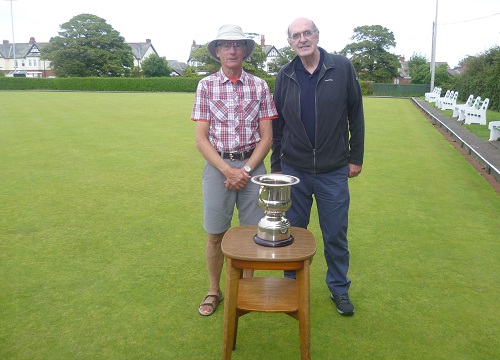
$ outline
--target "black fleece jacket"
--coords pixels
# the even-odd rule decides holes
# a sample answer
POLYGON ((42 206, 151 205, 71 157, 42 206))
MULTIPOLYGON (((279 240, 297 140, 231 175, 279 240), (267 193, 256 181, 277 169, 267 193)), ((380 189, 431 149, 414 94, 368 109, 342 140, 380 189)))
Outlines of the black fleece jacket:
POLYGON ((363 165, 365 131, 362 95, 358 79, 351 61, 344 56, 329 54, 323 49, 319 48, 323 52, 324 60, 316 89, 316 143, 314 149, 309 140, 300 117, 300 90, 295 71, 295 63, 302 60, 297 56, 279 71, 276 81, 274 95, 275 104, 278 111, 278 119, 273 120, 273 142, 271 160, 271 172, 281 172, 281 160, 297 170, 311 173, 332 171, 351 163, 359 165, 363 165))

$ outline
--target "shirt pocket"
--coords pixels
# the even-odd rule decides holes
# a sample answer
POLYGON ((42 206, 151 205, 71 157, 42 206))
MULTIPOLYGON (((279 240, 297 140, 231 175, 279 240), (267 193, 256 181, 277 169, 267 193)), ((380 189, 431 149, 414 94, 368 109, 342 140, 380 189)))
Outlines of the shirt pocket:
POLYGON ((241 117, 244 122, 247 126, 253 123, 253 122, 257 123, 259 118, 260 110, 260 100, 255 100, 251 99, 249 100, 243 100, 241 103, 241 117))

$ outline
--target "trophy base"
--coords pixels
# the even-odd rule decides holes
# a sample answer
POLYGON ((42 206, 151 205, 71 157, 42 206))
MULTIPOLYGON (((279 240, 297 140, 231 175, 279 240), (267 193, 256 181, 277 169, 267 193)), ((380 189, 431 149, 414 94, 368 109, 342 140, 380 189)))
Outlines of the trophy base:
POLYGON ((274 241, 270 240, 266 240, 261 238, 256 235, 254 237, 254 242, 260 245, 268 247, 280 247, 290 245, 294 240, 293 236, 290 235, 290 237, 286 239, 274 241))

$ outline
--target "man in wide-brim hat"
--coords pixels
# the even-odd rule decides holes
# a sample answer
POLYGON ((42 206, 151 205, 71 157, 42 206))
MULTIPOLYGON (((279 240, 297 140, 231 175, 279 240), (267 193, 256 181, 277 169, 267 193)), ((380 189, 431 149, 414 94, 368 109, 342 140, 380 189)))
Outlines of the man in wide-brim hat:
MULTIPOLYGON (((254 50, 255 42, 247 38, 239 26, 233 25, 225 25, 220 28, 216 38, 208 44, 208 50, 212 57, 221 63, 221 70, 204 78, 198 84, 191 119, 196 121, 196 146, 206 161, 203 173, 202 188, 204 218, 203 223, 208 236, 205 255, 209 277, 209 291, 198 308, 198 312, 205 316, 213 314, 223 297, 220 287, 220 280, 224 257, 221 250, 221 242, 224 234, 230 227, 235 206, 238 207, 239 225, 256 225, 264 215, 258 204, 259 187, 250 181, 252 176, 267 174, 263 161, 272 146, 272 129, 271 120, 278 117, 268 85, 265 81, 243 70, 243 61, 247 59, 254 50)), ((246 271, 244 276, 250 276, 252 272, 246 271)))

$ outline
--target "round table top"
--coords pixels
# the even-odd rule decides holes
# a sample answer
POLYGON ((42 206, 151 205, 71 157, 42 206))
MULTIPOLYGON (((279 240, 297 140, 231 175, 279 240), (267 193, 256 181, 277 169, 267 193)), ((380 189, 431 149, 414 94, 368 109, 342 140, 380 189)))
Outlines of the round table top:
POLYGON ((307 229, 295 227, 290 227, 290 232, 295 240, 289 245, 278 247, 269 247, 258 244, 254 242, 254 237, 257 233, 257 226, 239 226, 229 229, 226 233, 222 241, 222 251, 224 255, 232 259, 269 262, 300 261, 312 258, 316 251, 316 242, 312 233, 307 229))

